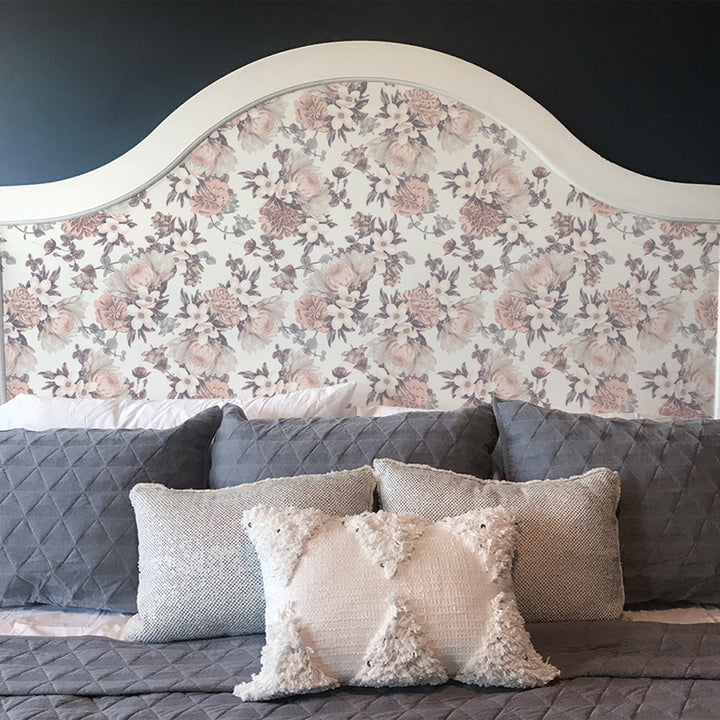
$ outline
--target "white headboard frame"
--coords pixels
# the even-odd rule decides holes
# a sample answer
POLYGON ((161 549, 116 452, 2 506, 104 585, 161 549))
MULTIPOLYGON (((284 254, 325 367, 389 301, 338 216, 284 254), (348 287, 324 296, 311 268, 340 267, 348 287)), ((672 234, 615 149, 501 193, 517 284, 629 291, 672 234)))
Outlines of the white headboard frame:
POLYGON ((264 58, 228 74, 193 96, 163 121, 151 134, 121 157, 97 169, 75 177, 47 184, 0 187, 0 225, 42 223, 90 213, 128 198, 154 182, 176 164, 197 142, 242 110, 289 91, 322 83, 353 79, 391 81, 435 90, 478 109, 508 127, 544 160, 550 168, 579 189, 603 201, 641 215, 704 222, 720 219, 720 186, 668 182, 640 175, 607 161, 577 139, 543 107, 512 84, 466 61, 432 50, 400 44, 369 41, 350 41, 303 47, 264 58))
MULTIPOLYGON (((707 364, 716 333, 713 336, 712 313, 717 311, 718 288, 714 274, 718 264, 717 240, 710 242, 710 236, 717 238, 717 225, 720 223, 720 186, 674 183, 643 176, 624 169, 602 158, 578 140, 548 112, 524 93, 491 73, 452 56, 413 46, 382 42, 341 42, 300 48, 262 59, 223 77, 191 98, 165 120, 145 139, 125 155, 93 171, 57 182, 36 185, 0 187, 0 238, 7 243, 0 257, 9 257, 6 253, 10 247, 18 257, 26 257, 24 245, 28 238, 44 233, 44 228, 52 228, 52 223, 77 218, 114 207, 148 189, 148 193, 158 183, 167 182, 167 177, 183 158, 209 135, 219 130, 240 113, 303 89, 357 81, 376 85, 376 92, 383 83, 407 88, 419 88, 482 113, 493 132, 494 123, 501 128, 501 133, 508 132, 533 156, 540 167, 526 167, 525 170, 549 171, 559 180, 570 185, 570 196, 566 185, 565 196, 556 195, 558 202, 553 205, 553 213, 563 208, 578 221, 580 232, 589 232, 603 216, 626 212, 627 216, 636 216, 634 228, 614 226, 612 220, 606 227, 609 232, 616 233, 615 256, 599 262, 592 272, 621 260, 615 267, 622 265, 625 254, 622 238, 630 237, 643 221, 646 228, 655 226, 653 238, 664 237, 671 248, 677 245, 678 257, 672 256, 669 265, 661 269, 665 277, 658 287, 662 289, 659 294, 655 288, 655 275, 660 271, 650 266, 644 267, 645 257, 652 254, 653 262, 667 265, 657 247, 646 252, 642 248, 634 252, 640 266, 622 271, 616 279, 610 271, 596 287, 597 279, 574 288, 575 313, 562 310, 565 299, 553 310, 554 316, 548 321, 547 303, 557 303, 557 290, 563 295, 566 282, 573 273, 581 275, 581 271, 555 265, 551 255, 570 261, 569 233, 557 232, 553 250, 549 253, 546 241, 553 236, 555 220, 549 213, 544 216, 544 227, 530 221, 529 227, 538 229, 526 243, 529 253, 515 243, 512 262, 503 249, 491 250, 498 236, 486 235, 482 227, 478 236, 482 248, 487 248, 493 278, 498 270, 498 288, 493 285, 493 279, 485 288, 479 274, 480 264, 462 280, 466 285, 454 297, 445 295, 439 316, 433 310, 425 319, 437 325, 418 326, 428 335, 437 332, 432 342, 454 348, 452 360, 441 354, 435 366, 434 387, 426 386, 431 398, 439 392, 444 393, 446 402, 477 401, 477 396, 462 396, 458 387, 448 391, 454 382, 448 373, 466 373, 469 382, 473 371, 464 369, 467 351, 468 364, 487 362, 506 383, 510 373, 516 381, 532 369, 531 360, 560 373, 569 387, 579 386, 579 379, 586 371, 601 384, 608 381, 616 384, 608 392, 615 392, 620 384, 621 394, 627 395, 627 371, 629 358, 634 362, 633 349, 623 350, 621 342, 614 340, 617 357, 609 358, 603 345, 594 361, 591 357, 588 365, 584 358, 588 350, 586 307, 596 307, 610 293, 610 304, 626 313, 618 327, 620 332, 637 333, 633 340, 641 360, 651 363, 634 369, 650 371, 665 364, 674 345, 676 353, 691 346, 694 359, 688 363, 703 386, 703 414, 709 414, 709 404, 713 400, 710 386, 713 377, 707 364), (622 310, 625 299, 617 296, 619 279, 621 296, 629 286, 628 277, 635 283, 634 288, 642 294, 649 283, 652 286, 650 297, 645 293, 641 316, 635 310, 622 310), (541 262, 546 277, 553 276, 554 290, 544 282, 521 286, 524 280, 518 280, 518 269, 525 272, 530 259, 541 262), (527 342, 528 356, 524 368, 512 368, 512 373, 500 362, 503 352, 527 342), (573 371, 562 368, 548 357, 556 348, 553 345, 574 344, 575 349, 571 353, 568 345, 567 360, 571 362, 573 371), (458 352, 458 339, 448 339, 446 323, 452 316, 446 311, 455 312, 456 329, 468 347, 458 352), (694 260, 681 268, 679 258, 682 256, 683 245, 689 250, 693 245, 700 248, 691 252, 694 260), (464 291, 473 294, 477 306, 472 308, 459 299, 464 291), (493 349, 489 362, 475 357, 484 347, 493 349), (663 304, 662 292, 677 296, 673 306, 663 304), (517 307, 529 308, 535 315, 514 317, 517 307), (535 285, 543 285, 543 290, 551 290, 548 298, 537 297, 535 285), (683 287, 681 275, 672 275, 689 267, 688 282, 683 287), (583 198, 593 199, 594 209, 583 208, 583 198), (573 333, 586 333, 579 347, 573 333), (697 289, 693 286, 694 268, 699 271, 697 289), (705 348, 705 364, 700 370, 702 351, 698 347, 705 348), (673 338, 695 334, 693 341, 673 338), (476 351, 471 362, 469 356, 474 341, 476 351), (566 206, 579 204, 581 210, 567 209, 566 206), (552 338, 547 341, 543 333, 549 331, 552 338), (541 339, 530 351, 531 342, 541 339), (655 313, 652 320, 647 310, 655 313), (667 335, 673 327, 675 335, 667 335), (472 341, 469 328, 475 333, 472 341), (481 300, 478 288, 484 293, 481 300), (700 288, 700 275, 704 278, 700 288), (699 325, 693 326, 696 317, 699 325)), ((107 318, 104 328, 94 323, 95 309, 104 298, 117 299, 118 306, 134 308, 136 313, 143 302, 156 302, 138 298, 122 280, 114 279, 107 285, 106 280, 112 265, 116 274, 117 268, 130 261, 122 258, 133 256, 133 262, 150 262, 145 254, 143 237, 137 231, 130 255, 122 256, 118 250, 110 264, 108 250, 86 266, 92 272, 92 278, 83 280, 82 275, 71 277, 70 268, 76 273, 82 268, 73 259, 63 267, 63 291, 60 298, 54 289, 54 297, 46 295, 40 312, 25 310, 28 321, 15 327, 10 356, 0 358, 8 366, 8 375, 17 375, 16 351, 34 353, 23 336, 31 331, 39 334, 32 340, 48 359, 41 376, 47 379, 55 372, 52 368, 66 363, 58 349, 63 343, 76 345, 75 360, 81 356, 87 358, 89 352, 94 357, 98 346, 108 354, 107 362, 112 364, 118 358, 122 374, 139 368, 130 364, 131 350, 135 350, 134 362, 153 364, 143 356, 141 361, 129 316, 114 320, 107 318), (84 351, 75 343, 80 331, 87 340, 84 351), (118 348, 118 342, 127 344, 128 359, 125 359, 126 349, 118 348), (99 288, 93 285, 96 269, 99 288)), ((229 287, 230 274, 238 281, 237 267, 223 275, 215 271, 207 273, 207 284, 195 288, 196 282, 177 283, 181 275, 179 268, 159 270, 146 265, 144 271, 164 284, 161 290, 164 293, 169 276, 175 278, 173 301, 176 305, 168 316, 170 324, 146 341, 143 325, 138 325, 140 337, 149 350, 155 350, 151 345, 170 340, 170 343, 191 342, 172 336, 172 330, 185 324, 185 308, 190 301, 187 294, 194 291, 198 303, 209 294, 229 287)), ((303 329, 294 324, 293 297, 295 297, 295 308, 299 297, 293 296, 292 291, 298 291, 291 281, 288 287, 282 287, 283 299, 271 312, 266 309, 259 310, 272 315, 275 328, 281 328, 286 337, 291 337, 302 346, 309 336, 316 348, 318 337, 329 351, 334 335, 328 332, 327 317, 323 321, 310 321, 303 329), (280 305, 288 308, 286 315, 282 316, 280 305)), ((35 269, 19 269, 24 266, 18 262, 12 272, 6 267, 0 277, 0 293, 5 282, 5 290, 13 292, 13 303, 21 308, 32 281, 34 288, 42 293, 44 290, 38 285, 56 281, 49 278, 50 269, 36 270, 42 264, 42 251, 35 254, 35 262, 28 257, 28 266, 35 264, 35 269)), ((374 312, 367 316, 369 324, 353 326, 361 332, 352 341, 346 341, 341 326, 340 335, 349 352, 342 355, 342 362, 354 373, 363 363, 353 364, 345 355, 358 349, 355 345, 360 342, 368 344, 368 349, 378 339, 372 340, 372 332, 379 330, 384 323, 385 306, 390 302, 382 289, 374 286, 374 312)), ((196 353, 197 366, 185 367, 189 355, 177 351, 174 358, 169 359, 179 364, 179 373, 188 373, 204 382, 204 372, 214 381, 234 363, 236 368, 247 360, 247 367, 253 367, 257 359, 240 356, 225 361, 211 364, 207 354, 196 353)), ((445 270, 440 249, 432 262, 428 253, 426 265, 433 268, 425 271, 426 275, 408 272, 405 279, 410 284, 396 287, 395 297, 401 298, 419 287, 423 293, 432 283, 449 283, 450 264, 445 270)), ((396 352, 394 369, 387 372, 404 383, 403 377, 416 383, 419 376, 426 377, 428 344, 420 337, 415 348, 419 354, 417 363, 406 354, 396 352)), ((294 261, 295 270, 306 278, 326 261, 316 252, 312 261, 304 255, 294 261)), ((441 194, 451 203, 462 194, 436 175, 433 198, 441 194)), ((306 286, 307 293, 300 298, 310 298, 332 307, 337 298, 326 296, 324 299, 316 297, 327 291, 319 289, 317 278, 306 286)), ((716 363, 714 403, 716 416, 720 416, 720 352, 713 348, 716 363)), ((371 363, 376 363, 381 374, 388 369, 385 345, 379 350, 376 343, 374 356, 369 352, 371 363)), ((345 267, 346 272, 354 274, 356 282, 367 284, 368 270, 345 267)), ((647 373, 634 373, 635 390, 648 391, 641 387, 648 380, 647 373)), ((335 251, 346 254, 340 229, 334 234, 335 251)), ((567 389, 557 385, 553 389, 554 402, 562 402, 567 389)), ((99 370, 95 359, 90 364, 95 372, 106 378, 118 368, 99 370)), ((383 215, 389 208, 373 211, 382 227, 392 215, 383 215)), ((325 373, 325 381, 334 381, 327 374, 336 368, 329 365, 329 357, 321 372, 325 373)), ((46 382, 36 377, 34 386, 44 393, 52 382, 41 387, 46 382)), ((354 210, 361 209, 366 192, 354 198, 354 210)), ((276 277, 264 288, 270 295, 275 295, 276 277)), ((423 258, 429 249, 418 244, 416 258, 423 258)), ((181 224, 189 221, 190 215, 176 213, 181 224)), ((448 164, 440 175, 447 179, 450 168, 460 166, 448 164)), ((504 206, 501 210, 506 219, 515 213, 504 206)), ((460 213, 460 222, 464 230, 470 221, 460 213)), ((97 246, 96 238, 89 239, 83 234, 83 242, 97 246)), ((446 257, 456 263, 461 256, 451 252, 446 257)), ((366 235, 358 235, 358 245, 367 244, 366 235)), ((400 209, 398 212, 404 222, 411 214, 400 209)), ((165 374, 175 384, 174 367, 165 374)), ((509 353, 524 360, 525 350, 509 353)), ((458 205, 446 211, 458 218, 458 205)), ((341 355, 336 344, 334 362, 339 362, 341 355)), ((81 385, 86 360, 80 361, 81 385)), ((427 180, 415 178, 415 181, 427 189, 427 180)), ((425 302, 416 296, 413 301, 419 308, 425 302)), ((666 369, 659 371, 667 374, 668 382, 674 371, 666 369)), ((673 356, 673 362, 682 366, 686 362, 673 356)), ((4 397, 5 383, 0 383, 0 397, 4 397)), ((245 382, 235 373, 236 386, 245 382)), ((244 319, 236 327, 242 336, 244 319)), ((359 252, 371 257, 367 246, 359 252)), ((132 380, 136 392, 142 383, 132 380)), ((242 180, 235 179, 238 194, 242 180)), ((224 354, 228 347, 216 345, 224 354)), ((168 240, 158 234, 158 243, 168 240)), ((361 144, 364 139, 361 132, 357 137, 361 144)), ((154 333, 159 326, 147 326, 154 333)), ((207 342, 199 335, 195 342, 207 342)), ((491 377, 487 386, 496 385, 491 377)), ((539 397, 550 399, 550 392, 539 397)), ((161 251, 169 257, 168 247, 161 251)), ((397 227, 397 213, 392 221, 397 227)), ((383 288, 389 292, 392 283, 383 288)), ((61 273, 57 266, 54 277, 61 273)), ((562 189, 556 184, 554 193, 562 189)), ((573 389, 568 397, 576 397, 573 389)), ((423 171, 413 172, 413 175, 421 175, 423 171)), ((220 257, 218 246, 214 255, 220 257)), ((538 191, 542 180, 537 179, 538 191)), ((220 340, 224 340, 221 326, 220 340)), ((28 385, 20 392, 28 392, 28 385)), ((686 382, 684 392, 691 385, 686 382)), ((0 368, 5 378, 5 367, 0 368)), ((197 215, 191 221, 197 224, 197 215)), ((374 399, 373 391, 367 397, 374 399)), ((154 288, 144 288, 145 293, 154 288)), ((413 221, 408 228, 412 232, 413 221)), ((525 182, 535 183, 531 178, 525 182)), ((477 382, 486 382, 482 377, 477 382)), ((302 209, 309 216, 309 210, 302 209)), ((386 402, 392 399, 388 394, 386 402)), ((535 384, 540 387, 540 379, 535 384)))

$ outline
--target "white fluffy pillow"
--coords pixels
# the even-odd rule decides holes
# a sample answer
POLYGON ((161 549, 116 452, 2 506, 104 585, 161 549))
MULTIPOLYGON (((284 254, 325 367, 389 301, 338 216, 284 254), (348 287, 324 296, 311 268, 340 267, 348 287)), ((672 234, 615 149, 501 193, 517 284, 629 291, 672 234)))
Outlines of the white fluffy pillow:
POLYGON ((450 679, 481 686, 536 687, 553 679, 559 671, 542 660, 533 648, 516 603, 510 575, 517 531, 513 517, 500 508, 481 510, 434 522, 412 515, 395 515, 383 511, 339 518, 311 509, 260 506, 243 513, 244 524, 261 561, 266 603, 266 644, 262 653, 262 669, 250 682, 238 685, 234 693, 244 700, 265 700, 301 693, 320 691, 343 684, 377 687, 441 684, 450 679))
POLYGON ((31 430, 43 430, 64 427, 123 428, 146 428, 163 429, 176 426, 205 409, 230 403, 241 407, 249 419, 281 417, 343 417, 354 413, 350 405, 356 385, 352 382, 295 391, 284 394, 264 397, 236 398, 137 400, 122 398, 97 399, 93 398, 81 399, 31 395, 18 395, 0 407, 0 430, 22 427, 31 430))

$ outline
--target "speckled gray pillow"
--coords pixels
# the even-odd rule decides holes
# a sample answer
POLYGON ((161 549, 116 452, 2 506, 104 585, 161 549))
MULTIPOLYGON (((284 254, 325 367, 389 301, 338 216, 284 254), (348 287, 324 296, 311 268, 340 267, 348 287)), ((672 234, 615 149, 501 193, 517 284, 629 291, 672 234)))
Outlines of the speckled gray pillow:
POLYGON ((524 483, 487 481, 425 466, 380 459, 373 463, 377 474, 381 508, 393 513, 420 515, 431 520, 458 515, 473 510, 500 506, 510 511, 517 517, 520 530, 513 576, 519 608, 526 622, 582 621, 615 619, 621 616, 624 601, 616 513, 620 490, 617 473, 604 469, 593 470, 579 477, 524 483))
POLYGON ((708 419, 661 421, 601 417, 543 408, 523 401, 502 400, 495 403, 506 480, 522 482, 539 478, 556 478, 579 474, 595 467, 607 467, 619 472, 622 490, 618 518, 625 589, 627 603, 664 602, 720 603, 720 420, 708 419))
POLYGON ((263 583, 257 555, 242 525, 242 512, 259 504, 320 509, 328 514, 341 516, 361 513, 372 509, 376 477, 369 466, 354 470, 274 479, 216 490, 178 491, 152 484, 137 485, 130 494, 138 525, 140 580, 137 600, 138 612, 129 622, 126 633, 130 639, 143 642, 166 642, 178 640, 256 633, 264 631, 264 606, 263 583))

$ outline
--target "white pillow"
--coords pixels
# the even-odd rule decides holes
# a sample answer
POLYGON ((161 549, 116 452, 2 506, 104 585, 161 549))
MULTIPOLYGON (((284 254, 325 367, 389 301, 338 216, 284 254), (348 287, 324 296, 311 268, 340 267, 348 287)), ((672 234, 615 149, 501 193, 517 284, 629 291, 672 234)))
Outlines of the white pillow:
POLYGON ((137 400, 123 398, 97 399, 60 398, 51 396, 19 395, 0 407, 0 430, 22 427, 31 430, 43 430, 62 427, 123 428, 147 428, 162 429, 176 426, 205 409, 230 403, 241 407, 249 419, 281 417, 344 417, 355 413, 350 403, 357 384, 351 382, 295 391, 284 394, 264 397, 236 398, 137 400))
POLYGON ((440 684, 450 679, 481 686, 536 687, 550 681, 559 673, 535 652, 516 604, 510 572, 517 534, 514 517, 500 508, 485 509, 433 522, 414 516, 381 512, 333 518, 317 509, 258 506, 243 513, 243 522, 258 555, 262 571, 266 603, 266 644, 262 652, 262 668, 249 682, 237 685, 233 692, 244 700, 267 700, 294 694, 322 691, 343 684, 376 687, 440 684))

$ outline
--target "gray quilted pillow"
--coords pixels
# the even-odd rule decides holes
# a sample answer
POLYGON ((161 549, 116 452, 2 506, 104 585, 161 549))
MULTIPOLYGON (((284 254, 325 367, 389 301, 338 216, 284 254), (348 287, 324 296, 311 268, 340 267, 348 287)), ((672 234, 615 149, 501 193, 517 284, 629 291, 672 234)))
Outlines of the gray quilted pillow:
POLYGON ((127 633, 130 639, 147 643, 264 632, 264 606, 263 583, 259 561, 242 523, 242 512, 259 504, 313 508, 338 516, 358 514, 372 509, 376 477, 370 467, 363 467, 356 470, 267 480, 255 483, 215 490, 171 490, 158 485, 137 485, 130 494, 136 515, 139 538, 140 583, 138 595, 138 613, 128 622, 127 633))
POLYGON ((376 458, 386 457, 406 462, 417 462, 482 477, 491 477, 493 472, 492 453, 497 440, 497 430, 491 406, 481 406, 454 411, 410 412, 381 417, 327 418, 306 418, 247 420, 238 407, 226 406, 223 410, 223 419, 212 448, 211 488, 227 487, 271 477, 279 477, 354 468, 371 464, 376 458))
POLYGON ((579 477, 519 484, 500 481, 480 481, 476 478, 430 467, 381 459, 374 464, 379 481, 380 504, 383 509, 393 513, 419 515, 433 521, 475 510, 500 507, 512 512, 519 522, 519 535, 513 575, 518 605, 526 622, 590 621, 616 619, 622 614, 624 596, 619 551, 616 512, 620 491, 617 473, 604 469, 593 470, 579 477))
POLYGON ((619 471, 622 491, 619 512, 620 543, 627 603, 655 601, 666 602, 720 603, 720 420, 679 420, 667 422, 599 417, 543 408, 524 402, 507 400, 494 403, 499 427, 506 479, 521 482, 535 479, 564 477, 602 466, 619 471))
POLYGON ((137 538, 133 512, 128 496, 131 488, 138 482, 155 482, 178 488, 206 488, 209 462, 209 445, 222 417, 219 407, 206 410, 176 428, 155 430, 60 429, 34 432, 21 429, 0 431, 0 606, 43 604, 125 612, 135 612, 137 590, 137 538))

